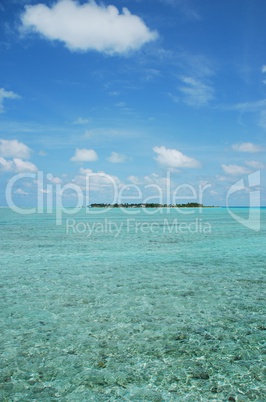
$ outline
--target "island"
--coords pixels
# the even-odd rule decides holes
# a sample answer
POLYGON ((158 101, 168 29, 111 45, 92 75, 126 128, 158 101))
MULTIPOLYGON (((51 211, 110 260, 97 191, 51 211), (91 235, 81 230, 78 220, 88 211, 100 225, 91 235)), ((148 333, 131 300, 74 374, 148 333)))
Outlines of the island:
POLYGON ((214 208, 214 206, 205 206, 202 204, 195 202, 191 202, 184 204, 171 204, 149 203, 123 203, 119 204, 117 203, 113 204, 103 203, 93 203, 87 206, 89 208, 167 208, 165 207, 172 208, 214 208))

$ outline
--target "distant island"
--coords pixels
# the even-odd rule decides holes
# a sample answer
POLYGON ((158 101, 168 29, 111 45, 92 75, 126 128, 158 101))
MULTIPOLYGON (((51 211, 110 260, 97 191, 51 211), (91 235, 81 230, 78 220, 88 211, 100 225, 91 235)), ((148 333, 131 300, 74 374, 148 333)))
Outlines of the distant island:
POLYGON ((194 202, 189 202, 191 203, 181 204, 171 204, 149 203, 131 203, 133 204, 125 203, 118 204, 118 203, 113 204, 103 203, 93 203, 87 206, 89 208, 107 208, 105 207, 114 208, 161 208, 165 207, 174 208, 214 208, 214 206, 205 206, 202 204, 194 202))

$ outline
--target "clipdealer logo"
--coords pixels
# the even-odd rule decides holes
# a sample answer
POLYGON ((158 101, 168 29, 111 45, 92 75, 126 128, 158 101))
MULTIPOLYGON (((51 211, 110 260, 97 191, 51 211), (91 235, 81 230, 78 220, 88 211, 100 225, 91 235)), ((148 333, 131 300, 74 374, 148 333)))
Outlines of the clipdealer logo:
POLYGON ((165 218, 159 221, 140 221, 135 218, 130 218, 120 221, 105 218, 104 220, 90 221, 89 219, 85 220, 77 220, 72 218, 66 220, 66 233, 73 235, 84 235, 88 237, 95 235, 111 234, 115 238, 126 233, 143 234, 184 234, 188 233, 195 234, 208 234, 212 233, 212 227, 210 223, 198 217, 189 221, 185 220, 180 220, 176 218, 170 219, 165 218))
POLYGON ((189 215, 195 212, 194 208, 179 208, 180 201, 197 202, 198 206, 198 212, 202 214, 203 199, 205 191, 212 185, 208 184, 201 184, 194 186, 188 183, 179 184, 174 188, 171 179, 171 172, 167 171, 164 186, 154 183, 145 184, 141 187, 134 184, 120 184, 115 181, 113 177, 102 172, 96 173, 86 173, 84 182, 82 186, 76 184, 71 182, 66 184, 58 183, 52 183, 50 180, 53 176, 49 173, 45 175, 41 170, 35 173, 21 173, 12 177, 7 184, 5 193, 7 205, 14 211, 20 214, 51 213, 55 213, 56 217, 56 225, 62 225, 64 215, 72 215, 77 213, 83 209, 86 214, 95 215, 101 215, 112 209, 112 205, 118 204, 121 211, 128 215, 136 215, 140 213, 140 209, 128 208, 123 206, 129 199, 140 205, 156 202, 159 206, 154 208, 142 208, 146 215, 151 215, 162 212, 160 205, 167 205, 163 210, 169 213, 173 208, 182 215, 189 215), (36 206, 32 208, 23 208, 17 205, 15 196, 17 184, 25 179, 30 180, 35 184, 36 192, 36 206), (102 193, 107 192, 111 201, 102 208, 88 208, 91 203, 91 197, 100 189, 102 193), (64 198, 71 192, 75 203, 73 207, 67 208, 64 204, 64 198), (129 195, 130 190, 134 195, 129 195))
POLYGON ((226 207, 229 213, 235 221, 248 228, 255 231, 260 231, 261 225, 261 213, 260 209, 261 205, 261 200, 260 202, 261 194, 260 190, 261 178, 260 171, 257 171, 248 175, 246 180, 242 179, 233 184, 229 189, 227 193, 226 200, 226 207), (230 207, 230 196, 240 191, 247 191, 249 194, 248 210, 249 210, 248 218, 244 218, 238 214, 230 207))
MULTIPOLYGON (((198 213, 202 213, 203 197, 205 191, 211 186, 210 184, 200 185, 197 188, 189 184, 181 184, 174 188, 171 183, 171 176, 170 171, 167 172, 166 181, 166 189, 157 184, 148 184, 141 188, 136 185, 118 185, 112 177, 103 173, 88 173, 85 177, 86 181, 84 186, 81 187, 74 183, 69 183, 65 184, 57 183, 52 184, 49 180, 53 177, 50 173, 45 176, 43 172, 39 171, 35 173, 21 173, 12 177, 7 184, 5 193, 7 204, 12 210, 20 214, 49 213, 55 212, 57 225, 61 225, 63 221, 63 216, 76 214, 86 205, 90 205, 91 194, 94 190, 93 185, 95 179, 102 181, 102 189, 108 189, 111 195, 112 202, 103 208, 84 208, 85 214, 96 215, 100 215, 111 209, 111 204, 122 204, 128 197, 127 189, 135 190, 136 195, 129 198, 137 202, 149 203, 154 200, 160 204, 165 204, 164 195, 166 198, 166 213, 170 213, 172 209, 183 215, 193 214, 196 211, 192 208, 179 208, 177 205, 181 200, 196 201, 201 205, 198 209, 198 213), (31 180, 36 184, 37 203, 35 208, 21 208, 16 204, 14 196, 16 192, 16 187, 19 182, 24 179, 31 180), (71 191, 76 203, 71 209, 64 206, 64 197, 71 191), (158 195, 154 196, 149 196, 145 198, 144 192, 151 189, 158 195)), ((260 208, 261 204, 260 200, 261 194, 260 188, 261 182, 261 172, 258 170, 237 181, 227 191, 225 203, 228 212, 235 221, 251 230, 259 231, 261 227, 261 213, 260 208), (240 194, 244 192, 249 194, 248 207, 248 217, 244 218, 241 213, 237 213, 230 202, 234 195, 240 194)), ((142 208, 147 215, 151 215, 162 212, 161 208, 142 208)), ((128 215, 135 215, 141 212, 137 209, 129 208, 128 209, 121 206, 120 209, 128 215)))

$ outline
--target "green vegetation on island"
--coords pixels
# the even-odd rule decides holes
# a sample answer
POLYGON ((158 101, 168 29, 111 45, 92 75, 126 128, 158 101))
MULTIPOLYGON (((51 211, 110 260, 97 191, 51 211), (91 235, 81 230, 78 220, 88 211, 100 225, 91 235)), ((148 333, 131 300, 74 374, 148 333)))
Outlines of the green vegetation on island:
MULTIPOLYGON (((93 203, 89 205, 88 206, 88 207, 95 208, 143 208, 161 208, 165 207, 174 208, 207 208, 204 205, 196 202, 191 202, 184 204, 185 203, 179 204, 170 204, 150 203, 130 203, 132 204, 126 203, 122 203, 118 204, 118 203, 113 204, 103 203, 93 203)), ((209 207, 213 207, 215 206, 211 206, 209 207)))

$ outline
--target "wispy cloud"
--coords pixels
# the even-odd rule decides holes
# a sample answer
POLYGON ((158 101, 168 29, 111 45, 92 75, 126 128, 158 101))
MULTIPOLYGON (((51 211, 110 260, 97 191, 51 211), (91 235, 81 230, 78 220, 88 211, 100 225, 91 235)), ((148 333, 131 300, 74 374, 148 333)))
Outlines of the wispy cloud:
POLYGON ((59 184, 62 183, 62 179, 56 176, 54 176, 51 174, 49 175, 47 175, 47 180, 51 183, 55 184, 59 184))
POLYGON ((123 138, 130 139, 139 137, 143 137, 143 132, 139 131, 129 128, 128 127, 124 129, 119 128, 101 127, 97 127, 99 128, 94 128, 86 131, 84 134, 84 138, 85 140, 89 139, 91 140, 92 139, 97 142, 98 141, 100 142, 104 140, 107 141, 111 141, 114 139, 118 139, 123 138))
POLYGON ((266 128, 266 99, 262 99, 260 100, 243 102, 228 106, 221 108, 224 110, 234 110, 238 111, 242 114, 243 113, 253 113, 257 114, 258 118, 257 123, 259 127, 266 128))
POLYGON ((21 97, 21 96, 17 94, 12 91, 7 91, 3 88, 0 88, 0 113, 4 112, 4 101, 7 99, 20 99, 21 97))
POLYGON ((160 76, 161 74, 161 73, 158 69, 150 68, 146 68, 148 69, 144 69, 143 74, 143 80, 146 81, 151 81, 160 76))
POLYGON ((195 159, 191 157, 187 156, 178 150, 166 148, 165 146, 156 146, 152 149, 157 155, 154 159, 161 165, 170 168, 198 168, 201 166, 200 162, 195 159))
POLYGON ((227 108, 227 109, 238 110, 244 112, 259 112, 266 107, 266 99, 260 99, 262 100, 246 102, 238 103, 227 108))
POLYGON ((18 188, 15 192, 16 194, 24 196, 29 194, 29 193, 20 188, 18 188))
POLYGON ((134 185, 141 185, 142 183, 142 182, 137 176, 131 175, 127 178, 128 181, 134 185))
POLYGON ((247 152, 252 153, 261 152, 265 149, 262 146, 254 144, 255 143, 247 142, 243 142, 245 143, 240 143, 234 144, 232 145, 232 149, 238 152, 247 152))
POLYGON ((114 188, 118 187, 122 184, 120 180, 117 176, 111 175, 102 171, 96 172, 92 171, 94 170, 81 168, 78 175, 76 175, 72 182, 78 185, 82 188, 86 188, 88 184, 86 180, 89 178, 90 187, 90 191, 95 192, 97 196, 100 192, 103 197, 107 197, 113 194, 114 188))
POLYGON ((259 161, 245 161, 245 164, 255 169, 261 169, 265 168, 265 164, 259 161))
POLYGON ((222 164, 221 166, 224 172, 227 174, 235 176, 246 174, 250 172, 246 167, 241 166, 232 164, 226 165, 227 164, 222 164))
POLYGON ((141 18, 135 15, 131 14, 127 8, 122 8, 122 14, 114 5, 104 6, 103 4, 97 5, 95 1, 90 1, 81 5, 72 0, 60 0, 50 8, 43 4, 27 6, 25 11, 21 17, 23 28, 30 31, 38 33, 50 40, 57 40, 63 42, 66 47, 72 51, 87 51, 94 50, 110 54, 118 53, 123 54, 139 49, 146 43, 155 40, 158 36, 157 32, 150 30, 145 24, 141 18))
POLYGON ((215 63, 208 57, 203 54, 199 53, 192 53, 185 51, 183 51, 178 54, 178 62, 182 67, 185 72, 186 70, 186 75, 194 77, 202 80, 203 79, 208 78, 215 75, 215 63))
POLYGON ((160 0, 160 2, 174 7, 178 7, 184 16, 188 18, 186 19, 193 20, 197 20, 201 19, 201 18, 197 10, 191 5, 189 1, 179 0, 160 0))
POLYGON ((89 123, 89 119, 80 117, 76 119, 73 123, 73 124, 78 125, 85 125, 89 123))
POLYGON ((191 77, 186 76, 181 78, 181 81, 183 85, 179 87, 179 91, 184 95, 183 100, 187 105, 195 107, 202 107, 208 105, 210 101, 214 99, 214 94, 213 96, 214 91, 211 85, 204 82, 198 79, 191 77))
POLYGON ((120 102, 115 103, 115 106, 121 110, 121 112, 128 114, 133 114, 134 112, 134 110, 132 108, 128 107, 126 103, 122 101, 120 102))
POLYGON ((208 105, 211 101, 215 99, 214 95, 215 91, 211 78, 215 75, 215 63, 208 57, 203 54, 193 54, 186 51, 181 51, 173 56, 168 62, 177 66, 179 72, 176 76, 179 82, 177 86, 178 94, 171 92, 170 96, 174 102, 178 102, 182 101, 192 107, 200 108, 208 105))

